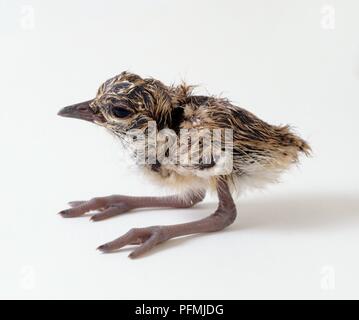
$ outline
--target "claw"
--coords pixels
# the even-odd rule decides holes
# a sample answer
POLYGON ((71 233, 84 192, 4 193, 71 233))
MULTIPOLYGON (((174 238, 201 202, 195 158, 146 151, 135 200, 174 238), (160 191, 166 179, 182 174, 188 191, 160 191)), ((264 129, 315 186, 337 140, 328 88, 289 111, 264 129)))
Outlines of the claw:
POLYGON ((82 214, 77 214, 71 211, 71 209, 67 209, 62 211, 61 211, 57 214, 61 215, 64 218, 70 218, 79 216, 82 214))
POLYGON ((107 251, 106 248, 106 244, 105 244, 103 245, 102 245, 96 248, 98 249, 95 250, 98 250, 102 252, 106 252, 107 251))

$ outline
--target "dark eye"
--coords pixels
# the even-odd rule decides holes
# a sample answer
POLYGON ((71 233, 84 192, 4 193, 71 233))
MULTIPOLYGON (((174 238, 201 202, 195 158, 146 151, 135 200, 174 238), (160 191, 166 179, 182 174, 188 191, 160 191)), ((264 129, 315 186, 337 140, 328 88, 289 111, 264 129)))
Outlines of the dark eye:
POLYGON ((129 110, 119 107, 116 107, 112 108, 112 111, 113 115, 119 118, 123 118, 129 116, 131 112, 129 110))
POLYGON ((129 87, 130 85, 130 83, 126 82, 122 82, 124 83, 119 83, 114 85, 113 88, 113 89, 115 92, 120 91, 129 87))

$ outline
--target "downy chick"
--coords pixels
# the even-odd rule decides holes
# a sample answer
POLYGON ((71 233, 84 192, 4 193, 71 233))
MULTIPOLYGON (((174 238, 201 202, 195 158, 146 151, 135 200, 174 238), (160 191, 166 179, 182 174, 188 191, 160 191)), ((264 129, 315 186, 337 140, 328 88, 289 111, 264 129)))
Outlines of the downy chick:
POLYGON ((162 197, 137 197, 120 195, 94 198, 88 201, 76 201, 70 203, 71 208, 60 212, 63 217, 76 217, 94 210, 99 211, 90 218, 97 221, 118 215, 136 208, 159 207, 188 208, 203 200, 207 189, 216 190, 219 201, 217 210, 206 218, 188 223, 131 229, 128 233, 111 242, 102 245, 98 249, 104 252, 116 250, 130 244, 140 245, 129 255, 134 258, 146 252, 156 245, 172 238, 190 234, 217 231, 231 225, 236 217, 236 208, 232 194, 239 193, 246 187, 261 187, 267 183, 275 182, 282 172, 298 161, 300 153, 309 155, 311 149, 307 143, 292 132, 288 126, 276 126, 268 124, 246 110, 232 104, 226 99, 213 96, 199 96, 193 94, 193 87, 183 83, 178 86, 167 86, 157 80, 150 78, 143 78, 130 72, 122 72, 101 85, 94 99, 64 108, 59 112, 60 116, 76 118, 92 122, 106 128, 118 138, 137 160, 139 167, 162 184, 182 190, 179 194, 162 197), (155 135, 149 138, 154 125, 155 135))

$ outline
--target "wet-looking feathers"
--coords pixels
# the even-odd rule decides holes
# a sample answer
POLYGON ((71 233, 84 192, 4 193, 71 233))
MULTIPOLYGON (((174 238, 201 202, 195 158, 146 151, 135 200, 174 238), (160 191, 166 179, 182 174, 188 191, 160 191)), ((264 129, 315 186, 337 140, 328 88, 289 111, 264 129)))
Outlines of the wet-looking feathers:
MULTIPOLYGON (((200 129, 233 129, 233 167, 230 173, 218 176, 216 169, 217 164, 213 157, 205 163, 199 161, 197 165, 171 164, 162 164, 158 161, 154 164, 142 166, 147 173, 157 179, 160 183, 176 187, 196 189, 215 185, 219 178, 228 182, 232 190, 241 190, 246 186, 260 187, 269 182, 275 182, 281 172, 297 162, 301 153, 309 155, 311 150, 309 145, 291 130, 290 126, 281 126, 271 125, 260 119, 250 112, 240 107, 234 105, 227 99, 214 96, 194 95, 193 87, 184 83, 168 86, 153 78, 142 78, 134 73, 124 72, 119 75, 108 80, 99 88, 96 98, 92 101, 91 106, 94 112, 100 113, 105 120, 100 124, 121 138, 128 130, 135 129, 146 131, 149 121, 155 121, 158 130, 170 128, 179 136, 181 129, 200 129), (123 119, 119 119, 119 115, 124 115, 123 119)), ((199 150, 200 158, 203 153, 203 145, 199 144, 199 150)))

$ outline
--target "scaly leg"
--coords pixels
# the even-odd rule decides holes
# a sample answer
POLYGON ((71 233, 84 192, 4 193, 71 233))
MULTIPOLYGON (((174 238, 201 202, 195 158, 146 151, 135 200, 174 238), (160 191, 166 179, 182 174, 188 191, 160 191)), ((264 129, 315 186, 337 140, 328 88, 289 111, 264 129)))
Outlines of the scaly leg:
POLYGON ((189 192, 181 196, 174 195, 162 197, 134 197, 130 196, 116 195, 105 197, 100 197, 94 198, 88 201, 78 201, 70 202, 69 204, 72 208, 61 211, 59 214, 66 218, 77 217, 94 210, 98 210, 101 211, 91 217, 91 221, 100 221, 123 213, 136 208, 159 207, 188 208, 203 200, 205 196, 205 191, 201 190, 196 192, 189 192))
POLYGON ((100 246, 98 249, 104 252, 108 252, 119 249, 127 245, 136 244, 141 244, 128 257, 135 258, 147 252, 156 245, 172 238, 191 234, 218 231, 223 229, 233 223, 236 217, 236 208, 227 184, 224 180, 219 180, 217 184, 217 191, 219 199, 219 204, 217 210, 211 215, 203 219, 193 222, 174 225, 160 226, 153 226, 145 228, 138 228, 132 229, 124 235, 113 241, 100 246))

